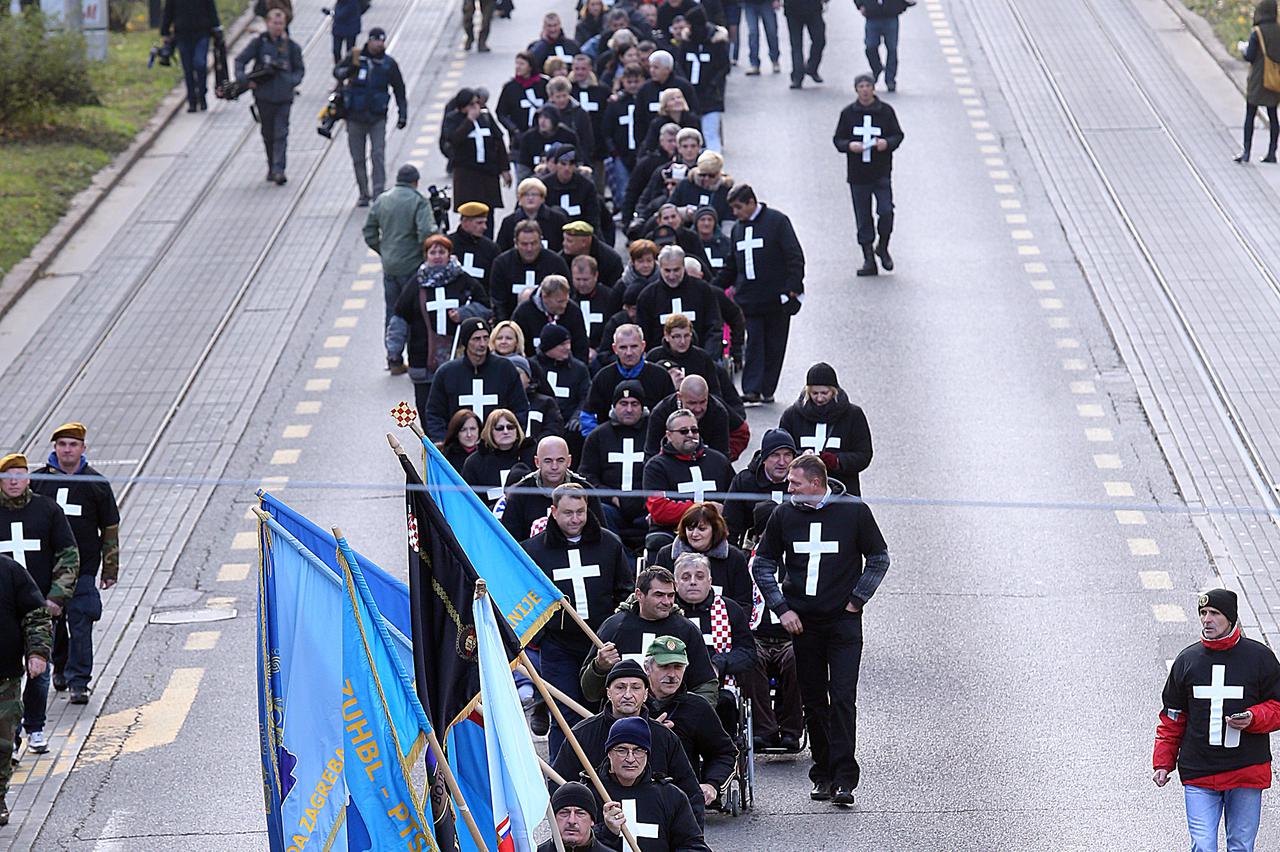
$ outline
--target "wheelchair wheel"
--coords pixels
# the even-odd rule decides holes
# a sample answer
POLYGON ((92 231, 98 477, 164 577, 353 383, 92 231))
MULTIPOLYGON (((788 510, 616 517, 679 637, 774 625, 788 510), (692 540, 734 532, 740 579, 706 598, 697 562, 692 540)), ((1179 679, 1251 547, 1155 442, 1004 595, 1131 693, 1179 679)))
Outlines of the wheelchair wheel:
POLYGON ((743 810, 751 810, 754 805, 754 736, 752 703, 749 698, 742 701, 742 724, 745 755, 742 760, 745 765, 739 775, 739 781, 741 788, 741 806, 743 810))

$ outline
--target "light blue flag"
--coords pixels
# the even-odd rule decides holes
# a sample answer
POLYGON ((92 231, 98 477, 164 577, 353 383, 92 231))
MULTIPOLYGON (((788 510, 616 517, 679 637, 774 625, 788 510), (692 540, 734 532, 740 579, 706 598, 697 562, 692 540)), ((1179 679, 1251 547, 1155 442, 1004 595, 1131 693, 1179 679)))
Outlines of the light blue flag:
POLYGON ((260 740, 269 846, 273 852, 306 847, 344 852, 349 849, 344 825, 346 796, 343 778, 343 738, 339 712, 342 702, 342 658, 333 628, 343 617, 343 597, 339 578, 270 517, 259 523, 260 554, 258 624, 258 660, 260 740))
POLYGON ((437 504, 478 574, 486 581, 490 596, 507 619, 522 645, 527 644, 561 604, 564 597, 551 580, 530 558, 428 438, 424 438, 427 484, 435 487, 428 492, 437 504))
POLYGON ((550 801, 522 705, 516 691, 492 606, 486 595, 482 595, 474 601, 473 610, 480 674, 494 828, 500 852, 533 852, 536 846, 533 831, 546 814, 550 801))
POLYGON ((431 727, 413 683, 403 667, 355 557, 344 538, 337 538, 337 560, 343 565, 346 590, 342 618, 342 693, 341 712, 346 750, 345 777, 352 808, 358 812, 372 850, 409 850, 413 852, 437 852, 431 821, 425 814, 425 795, 415 791, 411 772, 421 759, 431 727))
MULTIPOLYGON (((496 825, 491 803, 491 793, 484 719, 478 711, 473 710, 470 715, 458 721, 449 728, 447 751, 449 761, 463 797, 478 827, 485 833, 485 827, 496 825)), ((462 830, 456 834, 460 852, 499 852, 496 834, 490 831, 485 835, 489 844, 483 848, 477 847, 470 831, 462 830)))

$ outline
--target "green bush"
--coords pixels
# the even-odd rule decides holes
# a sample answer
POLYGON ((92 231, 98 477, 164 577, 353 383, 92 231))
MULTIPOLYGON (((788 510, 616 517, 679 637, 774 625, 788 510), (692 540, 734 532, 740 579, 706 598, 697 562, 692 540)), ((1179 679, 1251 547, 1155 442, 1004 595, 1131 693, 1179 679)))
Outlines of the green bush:
POLYGON ((34 9, 21 14, 0 16, 0 126, 40 121, 51 111, 60 107, 90 105, 99 103, 90 79, 84 40, 80 34, 52 28, 48 20, 34 9))
POLYGON ((127 32, 130 21, 134 12, 135 3, 131 0, 109 0, 108 7, 108 27, 113 32, 127 32))

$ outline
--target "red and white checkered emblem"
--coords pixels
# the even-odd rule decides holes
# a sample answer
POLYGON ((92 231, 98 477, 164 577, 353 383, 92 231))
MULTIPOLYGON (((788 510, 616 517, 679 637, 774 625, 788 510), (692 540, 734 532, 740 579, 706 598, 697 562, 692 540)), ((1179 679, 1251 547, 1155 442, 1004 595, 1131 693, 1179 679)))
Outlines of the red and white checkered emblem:
POLYGON ((418 411, 406 401, 401 401, 389 412, 393 418, 400 427, 407 427, 418 419, 418 411))
POLYGON ((411 549, 415 552, 419 552, 419 538, 417 522, 415 514, 410 510, 407 515, 408 536, 411 549))

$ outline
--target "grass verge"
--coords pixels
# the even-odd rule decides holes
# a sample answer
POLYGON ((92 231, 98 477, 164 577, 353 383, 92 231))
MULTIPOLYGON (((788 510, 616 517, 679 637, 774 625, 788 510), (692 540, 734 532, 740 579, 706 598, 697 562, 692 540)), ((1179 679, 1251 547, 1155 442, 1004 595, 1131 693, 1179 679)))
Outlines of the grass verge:
POLYGON ((1255 0, 1182 0, 1183 4, 1192 12, 1204 18, 1212 27, 1231 55, 1240 58, 1240 52, 1237 48, 1237 41, 1247 41, 1252 25, 1253 10, 1256 4, 1255 0))

